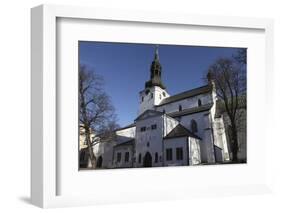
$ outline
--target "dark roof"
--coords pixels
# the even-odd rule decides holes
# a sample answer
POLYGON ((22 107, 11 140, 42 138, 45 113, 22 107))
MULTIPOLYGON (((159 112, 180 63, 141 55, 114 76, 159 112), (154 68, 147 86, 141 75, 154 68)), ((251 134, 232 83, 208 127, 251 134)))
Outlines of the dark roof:
POLYGON ((114 146, 115 147, 117 147, 129 145, 134 145, 135 143, 135 139, 131 139, 131 140, 120 143, 114 146))
POLYGON ((213 105, 211 102, 210 104, 208 104, 200 106, 187 109, 181 110, 183 111, 178 111, 170 113, 167 113, 168 116, 173 117, 177 117, 181 116, 186 115, 197 113, 210 110, 213 105))
POLYGON ((164 139, 174 138, 179 137, 191 137, 199 139, 201 139, 201 138, 191 132, 186 128, 183 125, 179 124, 169 133, 169 134, 164 137, 164 139))
POLYGON ((150 113, 151 113, 151 116, 148 117, 153 117, 157 116, 162 115, 165 113, 154 110, 147 110, 144 112, 135 119, 135 121, 140 120, 141 120, 144 115, 150 113))
POLYGON ((211 92, 212 88, 212 86, 210 85, 206 85, 201 87, 200 87, 190 90, 174 95, 169 97, 162 100, 158 106, 160 106, 177 101, 187 98, 192 97, 197 95, 206 93, 211 92))
POLYGON ((129 128, 137 126, 135 125, 137 124, 133 123, 131 124, 130 124, 124 127, 120 127, 120 128, 114 130, 114 131, 118 131, 129 128))

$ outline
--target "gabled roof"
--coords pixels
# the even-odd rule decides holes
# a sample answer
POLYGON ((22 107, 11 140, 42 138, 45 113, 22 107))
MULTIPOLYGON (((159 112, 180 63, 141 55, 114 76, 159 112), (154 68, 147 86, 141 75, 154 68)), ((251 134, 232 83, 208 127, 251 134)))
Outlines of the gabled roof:
POLYGON ((134 145, 135 143, 135 139, 131 139, 131 140, 120 143, 114 146, 115 147, 126 146, 130 145, 134 145))
POLYGON ((199 139, 201 139, 201 138, 191 132, 186 128, 183 125, 179 124, 169 133, 169 134, 164 137, 164 139, 167 139, 179 137, 191 137, 199 139))
POLYGON ((185 115, 188 115, 201 112, 210 110, 213 105, 211 102, 210 104, 206 104, 201 106, 185 109, 181 111, 171 112, 173 113, 167 113, 168 116, 173 117, 177 117, 185 115))
POLYGON ((159 116, 163 115, 165 113, 154 110, 147 110, 144 112, 135 119, 136 120, 134 121, 141 120, 152 117, 159 116))
POLYGON ((212 91, 212 86, 210 85, 207 85, 200 87, 190 90, 174 95, 169 97, 162 100, 159 105, 156 106, 161 106, 167 104, 177 101, 187 98, 195 96, 201 94, 208 93, 212 91))
POLYGON ((113 131, 118 131, 130 128, 134 127, 137 125, 134 123, 132 123, 126 126, 122 127, 121 127, 117 129, 116 129, 113 131))

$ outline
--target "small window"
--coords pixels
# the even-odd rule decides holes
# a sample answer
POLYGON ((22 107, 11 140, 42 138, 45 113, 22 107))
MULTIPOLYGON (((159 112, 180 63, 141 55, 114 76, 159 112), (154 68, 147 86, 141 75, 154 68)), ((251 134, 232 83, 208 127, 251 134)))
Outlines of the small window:
POLYGON ((142 103, 144 101, 144 97, 142 97, 142 103))
POLYGON ((183 106, 179 105, 179 111, 182 111, 182 107, 183 106))
POLYGON ((152 124, 154 125, 151 125, 151 128, 152 130, 157 129, 157 125, 156 124, 152 124))
POLYGON ((191 131, 194 133, 198 132, 197 124, 195 120, 191 120, 191 131))
POLYGON ((142 132, 146 131, 146 127, 141 127, 140 131, 142 132))
POLYGON ((160 101, 162 97, 160 93, 159 97, 160 101))
POLYGON ((151 98, 153 98, 153 93, 151 93, 151 98))
POLYGON ((162 93, 164 97, 166 97, 166 93, 164 92, 162 93))
POLYGON ((176 148, 176 159, 179 160, 183 160, 183 150, 180 146, 180 148, 176 148))
POLYGON ((125 155, 125 162, 128 162, 129 160, 129 152, 126 152, 125 155))
POLYGON ((165 114, 165 109, 163 109, 163 113, 165 114))
POLYGON ((149 141, 148 143, 147 141, 147 147, 151 146, 150 145, 149 141))
POLYGON ((201 106, 202 104, 201 99, 199 99, 198 102, 198 106, 201 106))
POLYGON ((171 161, 172 159, 172 149, 170 148, 168 149, 166 149, 166 157, 167 161, 171 161))
POLYGON ((138 162, 140 165, 142 157, 141 154, 139 154, 138 158, 138 162))
POLYGON ((155 156, 155 163, 158 163, 158 153, 156 151, 155 156))
POLYGON ((121 153, 119 151, 117 154, 117 162, 121 162, 121 153))

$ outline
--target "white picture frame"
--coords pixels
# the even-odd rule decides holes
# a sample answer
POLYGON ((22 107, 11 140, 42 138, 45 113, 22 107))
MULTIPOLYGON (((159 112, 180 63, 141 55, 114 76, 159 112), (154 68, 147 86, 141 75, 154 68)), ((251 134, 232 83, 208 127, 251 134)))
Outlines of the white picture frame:
MULTIPOLYGON (((117 193, 111 193, 114 195, 103 195, 98 198, 94 196, 72 195, 58 195, 59 173, 61 168, 57 165, 59 157, 57 142, 57 103, 58 105, 57 94, 58 83, 57 76, 57 22, 59 18, 70 19, 112 21, 138 23, 152 23, 155 25, 164 25, 168 27, 179 26, 198 26, 204 28, 235 30, 251 29, 263 32, 265 45, 265 53, 263 73, 265 77, 265 90, 263 95, 266 99, 265 103, 261 103, 268 109, 273 102, 273 98, 269 92, 274 86, 270 83, 273 78, 273 21, 269 19, 226 17, 165 13, 156 13, 145 11, 127 11, 96 8, 90 8, 66 6, 43 5, 31 9, 31 21, 32 27, 31 34, 32 78, 31 129, 32 133, 31 160, 31 200, 33 204, 44 208, 51 207, 85 205, 104 203, 127 202, 131 201, 134 202, 145 200, 158 200, 194 197, 195 196, 234 195, 270 192, 271 184, 270 180, 272 176, 270 166, 270 141, 266 140, 265 146, 267 151, 263 157, 265 162, 261 169, 265 176, 253 184, 249 184, 249 181, 244 183, 222 184, 221 186, 203 185, 193 188, 183 187, 184 191, 170 185, 167 190, 162 191, 155 188, 152 194, 156 198, 135 192, 136 196, 121 196, 117 193), (163 192, 169 192, 178 195, 172 196, 163 196, 163 192)), ((154 170, 138 170, 138 175, 147 175, 156 174, 154 170)), ((269 134, 268 126, 264 134, 269 134)), ((264 117, 264 122, 271 118, 264 117)), ((209 172, 212 167, 206 168, 209 172)), ((249 152, 255 152, 254 149, 249 152)))

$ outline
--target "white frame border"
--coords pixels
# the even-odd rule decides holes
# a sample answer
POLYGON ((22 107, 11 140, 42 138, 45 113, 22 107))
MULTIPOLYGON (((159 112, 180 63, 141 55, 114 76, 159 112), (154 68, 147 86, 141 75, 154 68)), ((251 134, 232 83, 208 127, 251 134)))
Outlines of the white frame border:
MULTIPOLYGON (((95 204, 95 198, 88 198, 56 196, 56 109, 56 18, 60 17, 67 18, 92 19, 156 23, 167 24, 193 25, 219 27, 260 29, 265 30, 266 40, 266 91, 268 100, 267 106, 272 109, 273 100, 273 96, 269 93, 274 87, 272 83, 274 78, 273 74, 273 21, 270 19, 246 18, 236 17, 225 17, 164 13, 156 13, 144 11, 130 11, 95 8, 91 8, 68 6, 42 5, 31 9, 31 83, 31 144, 31 202, 36 205, 44 208, 49 207, 84 205, 95 204)), ((241 190, 236 186, 231 190, 224 187, 218 190, 223 192, 222 194, 245 194, 245 189, 241 190), (225 193, 228 189, 231 193, 225 193)), ((267 168, 267 185, 264 186, 262 191, 268 191, 271 187, 271 170, 267 168)), ((267 148, 267 166, 270 168, 269 150, 267 148)), ((204 196, 211 194, 204 191, 198 191, 198 197, 202 192, 204 196)), ((248 189, 254 191, 251 185, 248 189)), ((267 125, 267 134, 270 131, 267 125)), ((258 187, 259 191, 263 188, 258 187)), ((269 111, 270 114, 274 112, 269 111)))

